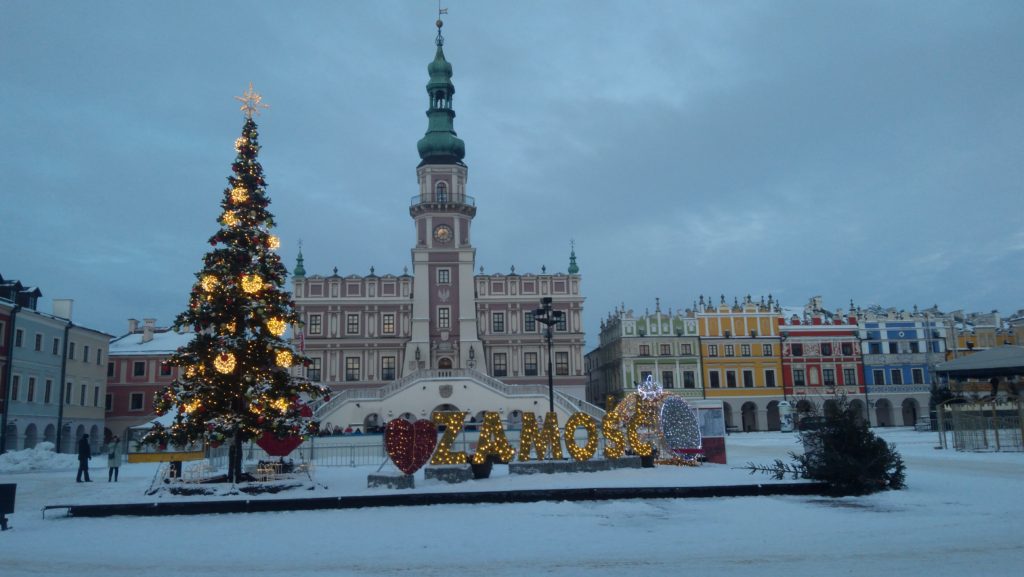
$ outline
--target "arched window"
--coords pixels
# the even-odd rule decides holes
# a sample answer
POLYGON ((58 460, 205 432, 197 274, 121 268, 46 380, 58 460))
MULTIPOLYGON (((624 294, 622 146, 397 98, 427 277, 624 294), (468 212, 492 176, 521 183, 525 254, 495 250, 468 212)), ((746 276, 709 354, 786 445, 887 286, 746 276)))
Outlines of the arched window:
POLYGON ((436 198, 437 202, 448 202, 448 197, 447 184, 442 181, 437 183, 435 188, 436 198))

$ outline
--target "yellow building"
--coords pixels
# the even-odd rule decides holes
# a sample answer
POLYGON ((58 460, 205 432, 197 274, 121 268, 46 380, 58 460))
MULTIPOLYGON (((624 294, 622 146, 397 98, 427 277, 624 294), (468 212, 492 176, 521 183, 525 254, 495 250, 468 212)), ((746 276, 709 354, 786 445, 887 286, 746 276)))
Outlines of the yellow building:
POLYGON ((748 295, 741 304, 736 298, 730 306, 723 296, 717 306, 701 297, 697 310, 704 389, 706 397, 724 400, 726 426, 745 431, 778 429, 779 403, 783 398, 780 338, 778 332, 778 324, 781 312, 772 298, 755 302, 748 295))

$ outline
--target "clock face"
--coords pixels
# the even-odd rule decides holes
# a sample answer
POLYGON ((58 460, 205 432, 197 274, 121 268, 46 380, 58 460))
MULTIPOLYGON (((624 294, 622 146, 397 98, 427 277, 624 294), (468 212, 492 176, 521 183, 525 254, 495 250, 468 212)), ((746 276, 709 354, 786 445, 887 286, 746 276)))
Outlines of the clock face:
POLYGON ((452 230, 449 226, 445 225, 440 225, 435 228, 434 233, 434 239, 441 243, 445 243, 449 242, 452 238, 452 230))

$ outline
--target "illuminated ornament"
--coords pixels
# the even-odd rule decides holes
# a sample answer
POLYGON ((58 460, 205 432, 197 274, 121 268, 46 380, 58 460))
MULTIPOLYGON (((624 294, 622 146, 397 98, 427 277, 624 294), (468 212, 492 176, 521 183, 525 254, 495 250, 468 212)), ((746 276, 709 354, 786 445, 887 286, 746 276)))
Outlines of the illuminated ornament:
POLYGON ((244 275, 242 278, 241 283, 243 291, 251 294, 260 291, 263 287, 263 280, 259 275, 254 274, 250 275, 244 275))
POLYGON ((267 241, 267 246, 272 250, 277 250, 280 246, 280 239, 276 236, 270 235, 267 241))
POLYGON ((283 368, 287 368, 292 366, 294 362, 294 358, 291 352, 287 350, 282 350, 277 352, 276 357, 276 361, 277 365, 283 368))
POLYGON ((569 419, 566 424, 564 432, 564 437, 566 448, 575 461, 589 461, 595 454, 598 447, 598 442, 597 421, 592 417, 584 413, 574 413, 569 419), (576 444, 575 439, 575 433, 578 428, 583 428, 587 435, 586 444, 582 447, 576 444))
POLYGON ((244 146, 248 141, 247 137, 241 136, 235 140, 235 144, 234 144, 236 151, 240 151, 243 146, 244 146))
POLYGON ((446 427, 430 462, 433 465, 442 465, 465 464, 467 460, 465 452, 452 452, 452 446, 462 428, 467 412, 447 412, 437 411, 432 414, 432 420, 436 425, 446 427))
POLYGON ((488 457, 492 455, 497 456, 501 462, 506 463, 514 457, 515 450, 508 441, 502 425, 500 416, 497 412, 489 411, 484 413, 484 419, 480 429, 477 449, 471 461, 475 464, 482 464, 486 462, 488 457))
POLYGON ((402 418, 389 421, 384 431, 384 445, 390 459, 403 473, 410 475, 414 473, 430 460, 437 443, 437 428, 433 421, 423 419, 417 420, 414 424, 402 418))
POLYGON ((235 226, 240 222, 234 211, 226 211, 222 217, 224 224, 230 227, 235 226))
POLYGON ((225 325, 224 328, 227 334, 233 334, 235 331, 237 327, 235 322, 230 322, 225 325))
POLYGON ((655 419, 651 415, 651 411, 644 407, 640 407, 633 416, 627 423, 627 439, 631 448, 637 455, 644 456, 651 456, 654 450, 654 445, 646 440, 652 435, 656 425, 655 419))
POLYGON ((213 275, 204 275, 201 280, 201 285, 203 290, 208 292, 213 290, 219 283, 217 277, 213 275))
POLYGON ((259 114, 261 108, 265 109, 270 107, 262 102, 262 96, 253 90, 253 85, 251 81, 248 88, 241 97, 236 96, 235 99, 243 103, 240 108, 248 119, 252 119, 253 116, 259 114))
POLYGON ((698 417, 695 412, 684 399, 676 396, 668 396, 662 403, 659 419, 660 423, 662 445, 673 455, 681 459, 689 461, 696 460, 702 453, 702 439, 698 417))
POLYGON ((189 403, 184 404, 184 412, 190 414, 196 411, 201 405, 199 401, 196 400, 189 403))
POLYGON ((271 334, 275 336, 281 336, 285 332, 287 325, 285 321, 279 318, 272 318, 267 321, 266 325, 271 334))
POLYGON ((231 194, 231 198, 234 203, 241 203, 246 201, 249 196, 247 190, 241 186, 237 186, 232 189, 231 194))
POLYGON ((214 358, 214 362, 213 360, 214 367, 217 371, 224 374, 228 374, 235 370, 236 364, 235 356, 231 353, 223 353, 214 358))
POLYGON ((530 449, 534 449, 538 460, 544 460, 548 458, 560 460, 563 456, 557 413, 551 411, 545 415, 543 425, 539 431, 534 413, 524 411, 520 436, 519 461, 530 461, 530 449))
POLYGON ((644 381, 637 385, 637 392, 640 396, 642 400, 647 401, 655 399, 663 392, 663 388, 661 384, 653 380, 652 375, 648 375, 644 381))
POLYGON ((288 410, 290 403, 288 399, 280 398, 270 403, 270 404, 280 412, 284 413, 288 410))

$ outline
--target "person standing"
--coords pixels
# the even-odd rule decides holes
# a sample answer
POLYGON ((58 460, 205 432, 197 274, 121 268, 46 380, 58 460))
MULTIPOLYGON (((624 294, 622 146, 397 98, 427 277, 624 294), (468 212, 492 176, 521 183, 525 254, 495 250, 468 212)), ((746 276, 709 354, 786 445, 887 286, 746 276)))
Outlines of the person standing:
POLYGON ((118 436, 114 436, 110 441, 107 448, 108 458, 108 482, 118 482, 119 467, 122 461, 123 449, 120 440, 118 436))
POLYGON ((82 482, 83 473, 85 482, 91 482, 89 475, 88 464, 91 457, 91 448, 89 442, 89 435, 84 433, 78 444, 78 454, 79 466, 76 478, 76 482, 82 482))

